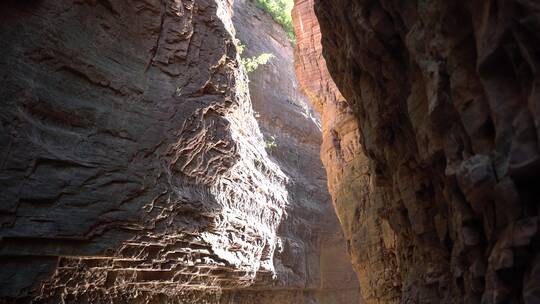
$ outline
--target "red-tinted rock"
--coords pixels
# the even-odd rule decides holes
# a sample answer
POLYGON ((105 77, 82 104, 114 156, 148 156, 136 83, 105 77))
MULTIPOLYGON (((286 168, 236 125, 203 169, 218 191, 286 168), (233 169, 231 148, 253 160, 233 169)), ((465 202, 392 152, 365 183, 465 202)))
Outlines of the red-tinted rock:
MULTIPOLYGON (((256 298, 244 303, 262 303, 262 295, 271 303, 288 301, 299 303, 326 296, 325 276, 329 271, 309 267, 329 264, 323 246, 343 247, 324 187, 324 177, 317 158, 318 131, 312 120, 295 111, 302 132, 293 135, 283 148, 296 149, 307 155, 296 162, 303 168, 290 169, 293 159, 269 155, 251 106, 247 78, 239 64, 230 1, 220 0, 128 1, 8 1, 0 4, 0 95, 2 99, 0 117, 0 302, 75 303, 232 303, 228 295, 255 294, 256 298), (311 126, 310 132, 302 131, 303 126, 311 126)), ((355 289, 349 286, 339 291, 354 294, 355 289)), ((344 276, 353 284, 350 269, 344 276)), ((348 261, 341 256, 341 266, 348 261)))
MULTIPOLYGON (((323 52, 329 72, 346 100, 348 118, 340 117, 335 110, 319 106, 324 97, 309 95, 324 119, 338 126, 346 124, 359 132, 352 158, 365 159, 357 164, 325 161, 325 141, 335 143, 332 151, 339 151, 340 131, 323 131, 323 160, 329 175, 330 190, 346 236, 350 241, 350 252, 361 282, 364 298, 369 303, 532 303, 536 298, 538 282, 534 283, 538 246, 539 159, 540 155, 538 79, 540 8, 535 1, 462 1, 316 0, 314 5, 322 34, 323 52), (382 228, 387 221, 393 243, 384 240, 382 228), (397 288, 387 288, 388 282, 393 282, 397 288), (385 278, 381 273, 393 274, 385 278)), ((299 80, 307 87, 328 76, 317 60, 310 68, 301 68, 306 59, 300 59, 299 80)), ((312 59, 315 46, 306 51, 300 39, 298 56, 312 59)), ((308 19, 299 14, 295 18, 297 34, 305 33, 300 25, 308 19)), ((307 34, 306 45, 318 43, 318 34, 307 34)), ((298 6, 311 4, 298 0, 298 6)))

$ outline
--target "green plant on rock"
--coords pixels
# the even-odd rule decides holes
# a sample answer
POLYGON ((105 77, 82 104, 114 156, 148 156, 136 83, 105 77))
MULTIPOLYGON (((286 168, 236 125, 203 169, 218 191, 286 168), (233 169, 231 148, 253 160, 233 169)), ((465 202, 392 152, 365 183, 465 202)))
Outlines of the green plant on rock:
POLYGON ((235 38, 235 42, 237 49, 237 51, 240 56, 240 62, 245 68, 248 73, 255 71, 260 65, 264 65, 268 63, 271 59, 275 57, 272 53, 263 53, 259 55, 248 58, 243 58, 241 55, 243 54, 247 47, 241 40, 235 38))
POLYGON ((239 55, 242 55, 243 53, 247 47, 246 45, 242 43, 242 41, 240 39, 234 38, 234 42, 237 48, 237 51, 239 55))
POLYGON ((296 39, 295 36, 291 13, 294 5, 294 0, 256 0, 257 6, 271 15, 274 20, 283 27, 287 34, 290 40, 294 43, 296 39))
POLYGON ((273 57, 275 57, 273 54, 269 53, 263 53, 259 55, 249 58, 241 58, 241 62, 245 68, 248 73, 250 73, 256 70, 260 65, 264 65, 268 63, 273 57))
POLYGON ((275 137, 276 136, 270 136, 269 138, 265 140, 265 146, 268 151, 271 152, 276 148, 277 148, 277 141, 275 137))

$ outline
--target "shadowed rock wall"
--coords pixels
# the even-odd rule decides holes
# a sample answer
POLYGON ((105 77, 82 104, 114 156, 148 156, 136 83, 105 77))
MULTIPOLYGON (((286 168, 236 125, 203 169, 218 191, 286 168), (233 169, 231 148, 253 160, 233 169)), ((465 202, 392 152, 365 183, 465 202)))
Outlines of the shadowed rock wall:
POLYGON ((380 300, 394 297, 391 292, 399 285, 396 281, 395 264, 390 253, 394 246, 393 235, 388 227, 379 219, 376 206, 370 198, 371 188, 368 166, 368 160, 361 149, 359 124, 350 105, 341 94, 331 77, 322 54, 321 35, 320 28, 315 13, 313 0, 300 0, 295 3, 293 18, 297 40, 295 55, 295 70, 303 90, 322 117, 322 125, 323 139, 321 147, 321 158, 326 169, 329 189, 347 241, 349 254, 361 285, 363 298, 368 300, 375 299, 380 300), (374 264, 368 256, 379 257, 380 261, 374 264), (377 288, 371 288, 373 282, 377 282, 377 288))
MULTIPOLYGON (((319 0, 314 3, 321 29, 323 50, 329 71, 346 100, 346 109, 355 118, 350 127, 358 130, 360 149, 356 149, 337 182, 329 176, 334 201, 347 238, 354 265, 360 277, 364 297, 368 303, 534 303, 540 299, 539 288, 538 188, 540 171, 538 89, 540 6, 534 1, 409 1, 319 0)), ((322 132, 338 148, 349 146, 347 140, 337 132, 322 132)), ((325 160, 328 172, 335 171, 336 164, 325 160)))
POLYGON ((0 38, 6 46, 0 50, 0 94, 3 98, 0 129, 0 302, 76 303, 359 303, 358 284, 345 250, 345 242, 325 188, 326 179, 319 159, 320 121, 298 89, 293 69, 292 48, 283 29, 250 1, 201 0, 127 1, 65 1, 55 2, 33 1, 22 3, 13 0, 0 4, 0 38), (248 45, 245 57, 271 51, 276 57, 251 75, 250 83, 238 62, 235 34, 248 45), (271 135, 276 138, 276 148, 265 147, 271 135), (256 113, 252 109, 247 85, 252 92, 256 113))
POLYGON ((264 149, 264 142, 252 111, 245 73, 239 67, 231 18, 231 3, 223 0, 105 1, 67 1, 10 1, 0 4, 0 95, 2 99, 0 115, 0 301, 59 303, 179 303, 218 302, 224 290, 251 288, 269 283, 275 275, 274 252, 281 243, 276 235, 289 202, 286 176, 264 149))

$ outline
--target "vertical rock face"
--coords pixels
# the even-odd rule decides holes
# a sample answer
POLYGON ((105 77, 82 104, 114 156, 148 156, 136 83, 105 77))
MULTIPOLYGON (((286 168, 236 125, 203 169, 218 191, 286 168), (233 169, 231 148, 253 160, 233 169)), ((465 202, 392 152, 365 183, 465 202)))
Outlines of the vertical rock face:
MULTIPOLYGON (((339 255, 340 237, 322 189, 324 180, 316 161, 317 129, 308 114, 292 136, 270 158, 251 107, 246 76, 239 66, 231 16, 233 8, 229 1, 219 0, 105 1, 10 1, 0 4, 0 95, 2 99, 0 115, 0 301, 67 303, 254 303, 258 301, 234 298, 242 289, 257 290, 280 284, 280 289, 315 289, 309 297, 296 293, 297 298, 307 303, 326 297, 325 288, 341 289, 327 284, 342 284, 332 278, 333 249, 339 255), (299 143, 295 169, 290 153, 299 138, 305 135, 305 142, 299 143)), ((290 292, 277 290, 269 303, 290 299, 290 292)), ((349 273, 342 289, 354 297, 354 284, 349 273)), ((346 260, 339 257, 337 264, 346 269, 346 260)), ((293 113, 298 116, 309 111, 302 108, 293 113)))
MULTIPOLYGON (((344 167, 343 174, 334 184, 333 197, 348 240, 351 254, 360 278, 364 297, 370 303, 536 303, 540 300, 538 217, 540 157, 539 146, 539 81, 537 68, 540 61, 540 7, 536 1, 415 1, 315 0, 315 7, 322 34, 323 51, 330 73, 344 96, 354 119, 353 126, 359 130, 361 149, 354 150, 353 160, 344 166, 327 169, 330 173, 344 167)), ((342 137, 335 136, 334 146, 343 148, 342 137)), ((323 132, 325 142, 333 132, 323 132)), ((339 166, 329 161, 325 161, 326 166, 339 166)))
POLYGON ((396 299, 399 293, 399 284, 392 250, 394 249, 394 236, 390 229, 378 218, 376 202, 371 199, 371 181, 368 168, 368 160, 361 149, 359 124, 350 105, 342 96, 328 72, 326 62, 322 55, 321 32, 315 13, 313 0, 300 0, 295 3, 293 18, 297 40, 295 59, 295 67, 302 89, 321 114, 323 137, 321 148, 321 157, 327 172, 328 186, 347 240, 349 252, 352 258, 353 265, 363 288, 362 295, 366 301, 396 299), (373 263, 373 257, 377 257, 377 262, 373 263))
POLYGON ((359 286, 347 254, 345 241, 328 193, 326 189, 324 171, 319 155, 321 136, 319 119, 309 104, 307 99, 299 90, 294 70, 293 48, 282 27, 272 20, 271 16, 258 8, 252 0, 235 0, 233 23, 237 32, 237 36, 246 47, 242 56, 247 58, 270 52, 274 56, 268 64, 260 66, 249 74, 249 87, 254 110, 270 154, 288 178, 286 185, 289 195, 289 203, 285 210, 286 214, 277 232, 282 244, 274 255, 274 263, 276 271, 276 280, 271 287, 265 287, 255 292, 238 292, 234 294, 234 300, 244 303, 359 303, 359 286))

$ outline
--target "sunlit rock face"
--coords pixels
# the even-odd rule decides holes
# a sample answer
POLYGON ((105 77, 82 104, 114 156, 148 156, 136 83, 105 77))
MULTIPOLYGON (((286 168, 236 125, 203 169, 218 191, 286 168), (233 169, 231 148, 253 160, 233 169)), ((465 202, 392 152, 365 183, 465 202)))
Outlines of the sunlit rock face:
POLYGON ((232 25, 230 2, 222 0, 133 1, 10 1, 0 4, 0 95, 2 99, 0 115, 1 162, 0 181, 0 301, 51 303, 218 303, 225 290, 250 288, 256 284, 270 284, 276 273, 275 252, 285 252, 277 235, 291 197, 288 178, 266 151, 264 141, 252 111, 245 74, 239 66, 232 25))
MULTIPOLYGON (((538 129, 540 118, 538 88, 540 9, 536 1, 471 1, 315 0, 315 9, 322 34, 323 52, 329 71, 346 100, 346 110, 355 122, 346 123, 358 130, 359 148, 352 149, 353 155, 347 165, 326 160, 327 171, 343 173, 336 183, 329 174, 330 190, 348 241, 351 255, 360 279, 364 298, 369 303, 536 303, 540 300, 538 216, 540 158, 538 129)), ((348 136, 335 136, 334 149, 350 146, 348 136)), ((322 108, 322 116, 338 116, 333 111, 322 108)), ((330 132, 323 132, 324 141, 330 140, 330 132)))
POLYGON ((359 304, 359 286, 346 251, 346 244, 326 187, 326 180, 319 154, 321 140, 320 121, 305 95, 301 94, 294 72, 293 47, 282 27, 272 20, 271 16, 258 8, 253 0, 235 0, 233 22, 238 37, 246 47, 242 57, 248 58, 268 52, 274 56, 268 64, 260 66, 248 75, 251 98, 256 117, 266 142, 275 142, 275 147, 267 147, 271 157, 279 166, 287 177, 288 204, 285 208, 285 215, 277 233, 281 243, 274 255, 274 262, 276 277, 272 285, 260 286, 257 290, 234 292, 230 299, 242 303, 310 303, 327 304, 342 303, 359 304))
POLYGON ((377 203, 371 194, 373 186, 368 169, 368 160, 361 148, 359 124, 350 105, 341 94, 331 77, 322 54, 321 35, 320 27, 315 13, 313 0, 297 0, 293 12, 293 18, 297 41, 295 53, 295 69, 303 92, 309 97, 310 101, 321 115, 323 138, 321 148, 321 157, 327 173, 328 185, 334 206, 344 231, 353 265, 362 287, 362 297, 369 301, 373 299, 382 300, 394 299, 399 291, 396 263, 394 253, 394 235, 387 225, 379 219, 377 203), (378 259, 375 264, 372 259, 378 259))

